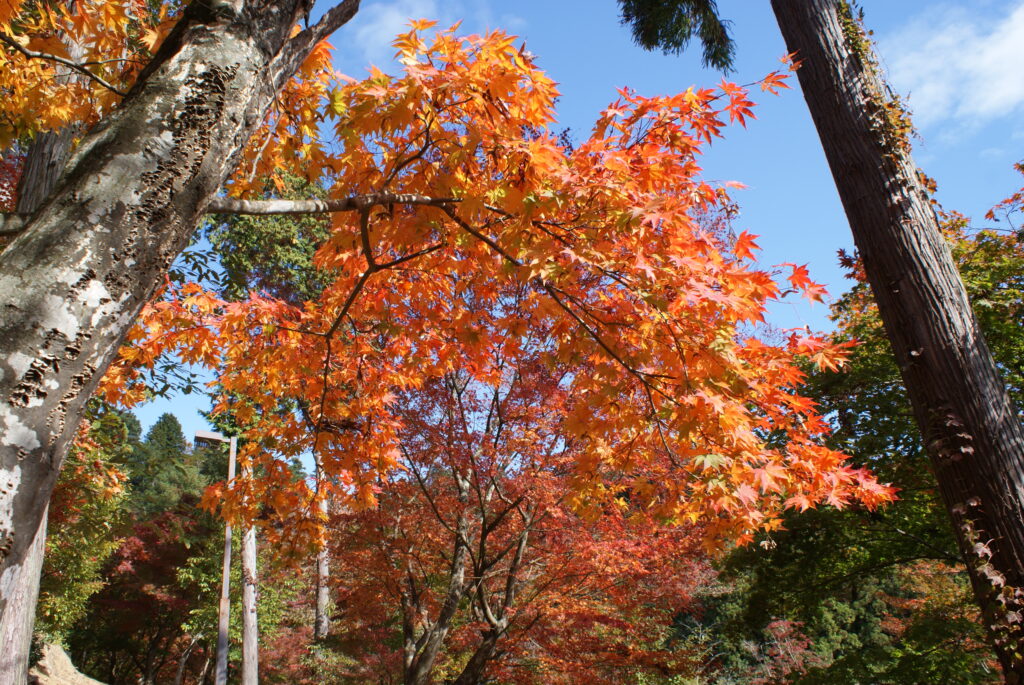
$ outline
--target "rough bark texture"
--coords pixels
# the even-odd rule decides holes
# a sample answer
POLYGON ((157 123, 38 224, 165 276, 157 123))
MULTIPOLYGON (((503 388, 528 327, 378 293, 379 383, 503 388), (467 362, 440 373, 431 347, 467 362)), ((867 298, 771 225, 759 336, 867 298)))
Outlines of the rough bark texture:
POLYGON ((871 49, 845 3, 834 0, 775 0, 771 2, 788 48, 804 61, 797 74, 829 163, 932 463, 942 498, 949 511, 984 619, 1008 683, 1020 683, 1024 674, 1021 631, 1024 580, 1024 440, 1020 415, 1014 408, 985 343, 932 208, 917 175, 893 104, 875 68, 871 49))
MULTIPOLYGON (((171 261, 185 245, 205 207, 232 170, 247 139, 263 117, 274 96, 316 42, 353 15, 358 2, 347 0, 316 26, 289 40, 289 31, 306 10, 305 0, 225 0, 215 3, 193 2, 122 105, 86 136, 53 193, 0 257, 0 635, 12 634, 6 625, 18 619, 11 609, 37 594, 38 571, 26 564, 61 465, 88 398, 132 322, 171 261)), ((26 682, 28 644, 0 644, 0 682, 19 684, 26 682)))
MULTIPOLYGON (((73 130, 70 126, 58 131, 45 132, 37 136, 28 150, 23 171, 18 183, 16 213, 22 216, 30 216, 36 212, 55 187, 72 151, 73 130)), ((35 537, 29 547, 24 566, 29 576, 25 590, 9 606, 7 617, 0 625, 0 644, 5 646, 31 643, 33 632, 40 576, 45 554, 47 523, 47 514, 45 510, 36 529, 35 537)))
POLYGON ((57 131, 49 131, 39 134, 29 149, 17 188, 17 202, 15 212, 20 215, 31 215, 38 209, 53 190, 71 154, 74 131, 73 127, 66 127, 57 131))
MULTIPOLYGON (((19 587, 19 591, 12 594, 7 600, 4 610, 4 619, 0 626, 0 674, 11 654, 23 650, 23 654, 16 667, 21 678, 27 678, 28 660, 28 651, 32 640, 42 567, 45 555, 46 530, 48 517, 48 500, 37 523, 36 530, 29 537, 29 545, 26 550, 22 568, 25 575, 19 587)), ((18 679, 6 680, 0 678, 0 682, 19 683, 18 679)))

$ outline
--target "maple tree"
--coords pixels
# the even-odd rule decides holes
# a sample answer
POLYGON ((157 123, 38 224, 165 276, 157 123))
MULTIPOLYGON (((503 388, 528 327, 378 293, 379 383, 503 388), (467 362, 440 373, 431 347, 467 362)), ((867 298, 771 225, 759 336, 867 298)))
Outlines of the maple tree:
MULTIPOLYGON (((252 518, 262 506, 293 522, 288 531, 319 538, 315 505, 328 495, 361 507, 375 504, 375 481, 396 466, 399 446, 394 394, 445 374, 458 365, 482 382, 498 382, 487 364, 491 340, 502 338, 513 352, 522 331, 545 328, 552 360, 575 365, 567 382, 574 400, 565 428, 589 445, 574 468, 574 504, 582 510, 600 508, 609 495, 608 478, 644 468, 628 487, 657 516, 701 525, 709 542, 750 539, 755 531, 775 526, 783 506, 806 508, 825 501, 840 507, 855 497, 872 506, 889 499, 889 490, 818 442, 828 428, 797 388, 802 378, 798 356, 832 368, 842 361, 843 350, 809 334, 794 334, 781 346, 739 334, 742 325, 760 320, 765 303, 780 293, 770 273, 753 269, 727 241, 698 229, 690 214, 719 202, 724 192, 698 179, 699 142, 717 136, 726 115, 742 122, 752 103, 734 86, 645 99, 628 91, 603 113, 590 139, 570 150, 544 129, 552 120, 553 84, 504 33, 463 39, 448 30, 426 44, 415 29, 396 40, 406 72, 400 79, 375 72, 368 80, 341 85, 329 95, 340 147, 309 152, 333 173, 325 201, 217 200, 214 207, 252 213, 337 211, 332 234, 316 255, 316 265, 337 275, 318 299, 298 306, 254 292, 246 302, 228 302, 194 284, 168 288, 165 298, 150 308, 106 380, 110 399, 141 397, 143 370, 164 353, 213 367, 227 396, 214 411, 229 411, 246 428, 240 458, 261 474, 225 493, 224 514, 252 518), (294 480, 283 459, 314 452, 327 477, 313 487, 294 480), (504 288, 523 288, 523 302, 514 312, 497 309, 504 288), (461 303, 468 292, 491 306, 472 316, 461 303), (300 411, 278 412, 282 396, 294 399, 300 411)), ((789 282, 815 296, 804 268, 794 265, 789 282)), ((742 237, 739 251, 749 253, 749 237, 742 237)))
MULTIPOLYGON (((774 527, 783 508, 862 500, 871 507, 891 495, 864 472, 842 466, 842 455, 818 444, 828 428, 796 387, 802 379, 798 357, 834 368, 843 351, 804 333, 776 346, 738 332, 741 326, 760 320, 765 303, 780 293, 771 274, 750 267, 754 238, 708 231, 694 216, 726 198, 696 177, 698 140, 715 135, 731 111, 738 120, 750 113, 745 91, 734 87, 645 99, 627 92, 604 113, 591 139, 573 148, 548 133, 554 88, 504 33, 460 39, 449 30, 428 45, 415 30, 397 39, 407 70, 401 79, 374 73, 367 81, 344 84, 330 96, 342 149, 318 152, 338 177, 322 201, 221 200, 214 206, 256 213, 338 209, 330 234, 313 262, 334 278, 316 299, 298 303, 255 292, 245 302, 228 301, 194 284, 169 284, 163 299, 149 308, 105 386, 111 397, 140 398, 146 369, 167 353, 214 368, 225 397, 217 408, 244 426, 241 459, 259 475, 227 491, 213 490, 228 517, 274 516, 284 524, 266 529, 278 548, 330 535, 318 504, 330 497, 342 506, 356 541, 390 516, 431 517, 430 501, 459 501, 459 484, 435 472, 426 488, 400 469, 427 468, 405 456, 404 430, 432 413, 416 395, 441 392, 451 381, 498 390, 507 382, 494 358, 537 358, 536 365, 568 369, 549 387, 569 399, 550 407, 561 440, 575 444, 543 491, 535 483, 531 497, 579 523, 569 529, 576 535, 606 536, 618 546, 631 525, 649 526, 639 539, 657 540, 657 526, 667 521, 686 523, 706 545, 751 538, 757 530, 774 527), (286 462, 313 452, 324 476, 312 482, 295 479, 286 462), (616 506, 625 490, 637 519, 625 523, 604 512, 616 506)), ((458 644, 455 616, 421 618, 438 609, 436 595, 422 594, 417 607, 406 605, 405 676, 412 682, 430 674, 445 640, 458 644)), ((479 579, 476 598, 490 637, 462 648, 466 683, 488 668, 507 633, 517 605, 479 579)), ((518 584, 508 539, 525 541, 539 531, 530 517, 496 503, 475 516, 485 526, 497 516, 512 528, 493 532, 501 574, 487 584, 518 584)), ((635 596, 589 604, 567 590, 577 621, 644 627, 646 621, 607 613, 636 611, 635 596)), ((583 644, 553 630, 545 639, 549 675, 583 667, 573 656, 608 649, 607 642, 583 644)), ((381 575, 366 568, 371 560, 341 569, 343 598, 381 575)), ((813 297, 819 294, 803 267, 791 264, 789 282, 813 297)), ((452 590, 469 597, 469 572, 455 564, 448 576, 452 590)), ((625 652, 648 667, 670 657, 632 644, 625 652)), ((444 556, 428 547, 400 553, 400 544, 386 539, 385 565, 406 553, 444 556)), ((682 549, 665 534, 647 568, 664 566, 666 548, 682 549)), ((552 571, 551 585, 558 588, 558 570, 588 575, 570 565, 552 571)), ((580 558, 593 569, 615 558, 580 558)), ((583 546, 563 531, 563 549, 583 546)), ((651 591, 674 585, 662 577, 651 591)), ((432 523, 444 530, 444 513, 432 523)))
MULTIPOLYGON (((555 85, 505 33, 461 39, 449 30, 428 44, 419 35, 423 22, 395 42, 406 73, 397 79, 376 71, 362 83, 337 77, 322 39, 351 16, 355 3, 341 3, 308 29, 292 32, 304 4, 255 2, 191 5, 181 14, 110 11, 133 3, 76 3, 59 31, 82 34, 75 44, 101 46, 109 29, 144 63, 163 31, 170 30, 146 67, 108 73, 77 62, 84 111, 67 112, 58 93, 46 99, 48 125, 95 121, 50 200, 32 217, 4 219, 18 235, 2 254, 4 340, 10 340, 4 421, 18 441, 4 448, 5 467, 19 474, 6 525, 11 547, 2 560, 12 587, 32 581, 23 560, 42 536, 45 502, 85 399, 168 262, 181 249, 201 213, 337 213, 315 264, 337 277, 316 299, 297 305, 256 293, 245 302, 227 302, 195 285, 167 288, 165 299, 150 308, 103 390, 109 398, 139 399, 139 371, 167 352, 215 368, 226 398, 219 406, 246 427, 242 461, 259 474, 225 493, 225 516, 251 519, 265 510, 286 523, 296 545, 324 538, 322 502, 329 496, 356 508, 376 503, 375 482, 398 466, 400 438, 394 397, 461 368, 483 383, 498 381, 487 365, 487 339, 507 334, 511 353, 523 330, 547 330, 550 360, 573 368, 565 383, 574 401, 564 429, 586 446, 573 468, 569 503, 581 516, 602 510, 623 486, 652 517, 695 525, 708 545, 751 539, 756 531, 777 527, 782 509, 859 500, 871 507, 888 499, 891 491, 820 443, 828 427, 799 390, 801 356, 835 367, 844 351, 808 334, 795 334, 779 345, 743 334, 780 292, 771 274, 752 268, 750 235, 731 242, 698 229, 692 215, 725 199, 724 191, 699 179, 698 154, 729 120, 744 123, 753 103, 734 84, 648 99, 627 91, 603 113, 591 138, 572 149, 550 133, 555 85), (259 200, 260 181, 284 172, 307 178, 324 188, 325 200, 259 200), (460 306, 467 291, 495 306, 510 286, 523 289, 523 306, 514 314, 494 309, 477 319, 460 306), (285 460, 306 452, 316 454, 324 474, 312 484, 295 480, 285 460), (280 412, 282 396, 293 399, 297 411, 280 412), (321 130, 334 130, 336 146, 320 140, 321 130), (26 487, 38 494, 30 502, 16 495, 26 487), (471 342, 456 355, 451 339, 471 342)), ((7 57, 29 84, 61 85, 50 70, 59 55, 7 44, 7 57)), ((3 17, 16 45, 42 38, 66 14, 11 12, 3 17)), ((5 671, 18 681, 25 634, 4 604, 5 671)), ((813 298, 820 293, 802 266, 791 265, 790 283, 813 298)), ((16 136, 38 125, 14 118, 16 136)), ((777 88, 782 75, 775 74, 762 87, 777 88)))
MULTIPOLYGON (((344 618, 337 641, 354 663, 346 676, 354 682, 399 680, 410 685, 443 680, 460 684, 496 679, 502 682, 573 682, 582 677, 599 682, 621 682, 627 673, 687 673, 690 655, 665 648, 674 613, 688 605, 688 594, 708 568, 696 534, 688 527, 670 526, 631 500, 628 484, 587 518, 571 507, 574 476, 588 441, 565 431, 574 404, 566 386, 568 367, 546 365, 547 331, 531 331, 513 343, 507 336, 488 343, 486 374, 495 380, 482 381, 462 367, 395 396, 401 467, 377 479, 377 508, 345 510, 334 515, 328 533, 336 562, 333 580, 344 618)), ((502 296, 499 306, 506 316, 527 301, 525 288, 502 296)), ((452 343, 461 356, 481 342, 452 343)))

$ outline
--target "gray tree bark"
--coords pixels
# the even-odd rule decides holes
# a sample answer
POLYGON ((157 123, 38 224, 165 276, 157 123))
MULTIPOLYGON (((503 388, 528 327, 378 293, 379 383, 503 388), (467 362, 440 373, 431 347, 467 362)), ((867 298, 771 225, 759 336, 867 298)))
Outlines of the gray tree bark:
MULTIPOLYGON (((330 628, 330 591, 329 587, 330 567, 330 551, 326 545, 318 550, 316 560, 316 589, 314 627, 314 641, 322 641, 328 636, 330 628)), ((328 502, 325 500, 319 503, 324 516, 328 516, 328 502)))
POLYGON ((243 596, 243 644, 242 685, 257 685, 259 681, 258 674, 258 651, 259 647, 257 612, 258 577, 257 572, 256 527, 250 527, 244 532, 242 554, 243 596))
MULTIPOLYGON (((414 634, 409 613, 420 613, 419 597, 411 597, 407 603, 403 596, 403 605, 410 604, 406 612, 404 656, 404 685, 425 685, 432 681, 433 669, 437 658, 450 630, 460 604, 466 594, 466 568, 469 557, 468 542, 470 538, 470 518, 465 508, 469 501, 469 481, 463 474, 453 473, 459 500, 463 507, 456 520, 452 559, 450 564, 445 597, 436 619, 428 625, 418 637, 414 634)), ((425 487, 424 482, 417 480, 421 488, 425 487)))
POLYGON ((483 632, 483 638, 458 676, 451 685, 479 685, 484 682, 487 667, 497 652, 497 643, 501 633, 493 628, 489 628, 483 632))
MULTIPOLYGON (((315 44, 353 16, 359 0, 344 0, 311 28, 290 39, 291 27, 305 16, 309 3, 304 0, 225 0, 192 3, 120 107, 87 134, 49 197, 0 257, 0 635, 15 634, 19 604, 36 601, 39 571, 29 561, 55 480, 89 397, 145 301, 152 295, 162 273, 185 245, 206 206, 231 173, 248 138, 263 119, 272 100, 315 44)), ((26 682, 29 643, 0 645, 0 682, 18 684, 26 682)))
MULTIPOLYGON (((58 131, 45 132, 38 135, 29 148, 22 173, 18 182, 16 200, 16 213, 21 216, 30 216, 38 209, 53 190, 71 153, 74 128, 66 127, 58 131)), ((28 548, 25 567, 31 576, 26 592, 20 594, 10 607, 10 619, 0 623, 0 645, 7 646, 31 643, 33 632, 41 571, 44 564, 48 514, 45 510, 37 527, 34 539, 28 548)))
MULTIPOLYGON (((330 549, 325 545, 317 551, 316 562, 314 628, 313 636, 315 643, 324 640, 328 635, 330 627, 330 593, 329 586, 330 564, 330 549)), ((317 483, 324 477, 319 454, 314 454, 314 476, 317 483)), ((319 504, 322 516, 327 520, 329 513, 329 502, 324 498, 319 504)))
POLYGON ((851 14, 849 5, 838 0, 771 0, 788 49, 804 61, 797 75, 823 146, 932 463, 943 500, 950 514, 983 617, 1008 683, 1020 683, 1024 677, 1022 631, 1024 588, 1024 432, 1019 411, 1013 406, 983 338, 934 213, 893 114, 888 92, 878 75, 870 47, 851 14))

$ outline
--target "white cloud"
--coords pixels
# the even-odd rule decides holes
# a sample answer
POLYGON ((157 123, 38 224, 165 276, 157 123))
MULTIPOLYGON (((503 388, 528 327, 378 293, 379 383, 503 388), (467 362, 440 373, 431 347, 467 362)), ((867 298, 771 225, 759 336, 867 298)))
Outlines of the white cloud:
POLYGON ((976 5, 973 12, 962 7, 935 6, 903 28, 882 38, 879 47, 889 74, 889 81, 897 92, 906 94, 916 123, 922 130, 936 129, 940 134, 950 132, 941 130, 957 126, 973 127, 1001 117, 1020 115, 1024 105, 1024 0, 1016 0, 1002 5, 1003 11, 981 16, 976 5))
POLYGON ((353 36, 356 49, 364 64, 359 66, 367 66, 372 63, 383 68, 389 64, 395 51, 391 44, 397 34, 409 31, 408 22, 412 19, 442 19, 436 0, 396 0, 389 2, 365 3, 350 24, 349 34, 353 36))
MULTIPOLYGON (((341 58, 343 69, 357 77, 363 73, 363 69, 372 63, 386 71, 393 71, 393 58, 395 51, 391 44, 398 34, 408 31, 408 21, 415 19, 425 19, 438 21, 437 29, 445 29, 461 19, 466 19, 459 31, 460 35, 500 28, 513 32, 524 29, 526 22, 522 17, 506 12, 494 12, 491 2, 480 0, 444 0, 378 0, 370 3, 364 0, 359 11, 350 23, 333 37, 332 42, 341 58)), ((429 36, 433 33, 429 31, 423 35, 429 36)))

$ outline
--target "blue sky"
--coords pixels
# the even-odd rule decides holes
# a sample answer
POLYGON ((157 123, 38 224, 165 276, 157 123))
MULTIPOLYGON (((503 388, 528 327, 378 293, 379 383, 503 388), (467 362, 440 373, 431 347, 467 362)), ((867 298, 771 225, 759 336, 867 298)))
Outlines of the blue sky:
MULTIPOLYGON (((1024 157, 1024 0, 975 0, 956 2, 913 0, 862 0, 868 27, 872 29, 891 84, 910 104, 921 138, 914 143, 917 164, 938 181, 940 202, 974 217, 981 226, 984 211, 1024 183, 1011 166, 1024 157)), ((599 111, 615 98, 618 87, 628 86, 645 95, 677 92, 693 85, 714 85, 722 75, 701 68, 697 49, 679 57, 646 52, 632 44, 628 30, 619 24, 616 0, 522 0, 516 4, 490 0, 364 0, 357 17, 333 37, 339 70, 360 79, 370 63, 395 72, 390 41, 410 17, 436 19, 444 26, 463 19, 462 32, 471 33, 500 28, 521 36, 541 67, 560 84, 559 125, 585 137, 599 111)), ((749 187, 734 194, 742 212, 735 229, 760 234, 761 260, 766 266, 783 262, 809 263, 812 276, 838 295, 845 287, 835 257, 838 248, 852 249, 852 239, 819 143, 795 78, 792 89, 777 97, 756 93, 758 120, 725 131, 725 140, 717 141, 704 159, 706 179, 738 181, 749 187)), ((785 48, 767 0, 718 0, 722 15, 732 21, 737 45, 736 71, 728 78, 739 83, 752 82, 778 67, 785 48)), ((196 410, 207 407, 204 398, 189 396, 159 400, 137 410, 145 428, 166 410, 177 414, 188 435, 206 426, 196 410)), ((781 327, 828 328, 827 307, 794 301, 773 306, 770 322, 781 327)), ((320 0, 318 9, 332 3, 320 0)))

